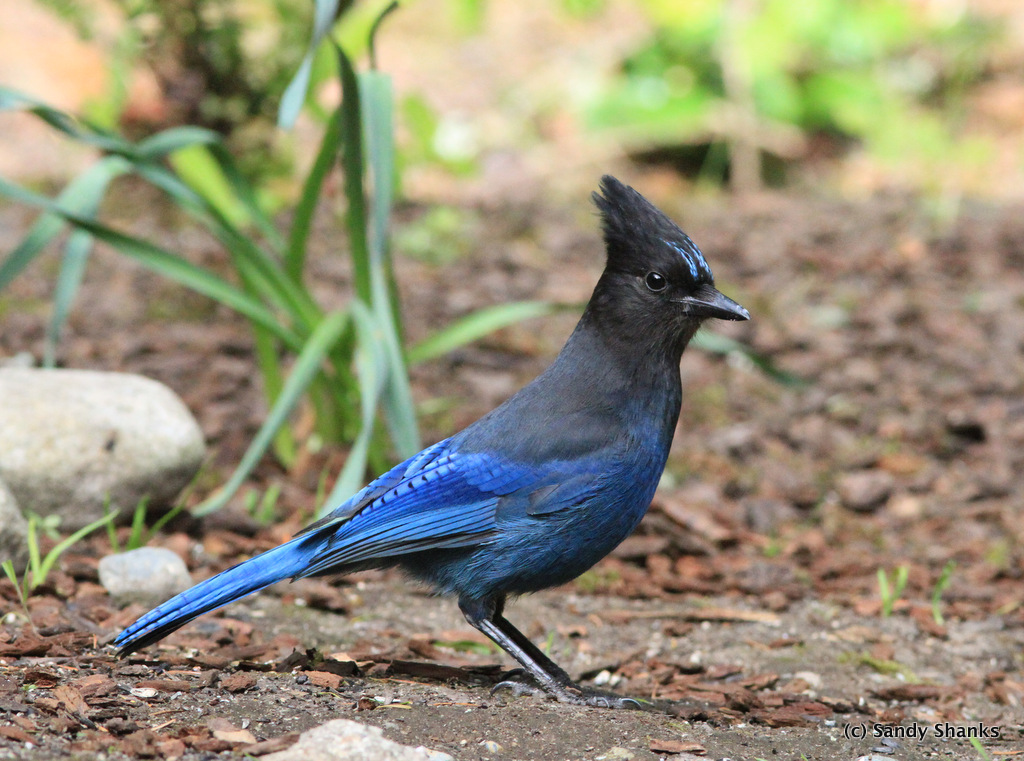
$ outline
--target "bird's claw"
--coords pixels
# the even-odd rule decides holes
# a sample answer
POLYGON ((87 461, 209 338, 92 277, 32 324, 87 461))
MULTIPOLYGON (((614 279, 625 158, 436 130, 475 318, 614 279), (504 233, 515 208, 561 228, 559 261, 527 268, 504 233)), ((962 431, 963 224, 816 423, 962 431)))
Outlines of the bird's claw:
POLYGON ((598 693, 589 693, 584 692, 584 704, 589 706, 613 709, 644 710, 644 705, 639 701, 632 698, 609 695, 598 693))
POLYGON ((503 690, 508 690, 515 699, 524 696, 542 696, 568 704, 611 709, 643 710, 645 706, 640 700, 583 688, 571 682, 548 689, 538 686, 528 673, 521 669, 508 673, 508 678, 493 686, 490 692, 492 696, 503 690), (529 681, 519 681, 519 678, 524 678, 529 681))
POLYGON ((504 690, 510 691, 513 697, 517 698, 528 695, 532 696, 539 695, 549 695, 546 691, 538 687, 522 682, 510 679, 506 679, 496 684, 491 688, 490 693, 493 697, 497 692, 504 690))

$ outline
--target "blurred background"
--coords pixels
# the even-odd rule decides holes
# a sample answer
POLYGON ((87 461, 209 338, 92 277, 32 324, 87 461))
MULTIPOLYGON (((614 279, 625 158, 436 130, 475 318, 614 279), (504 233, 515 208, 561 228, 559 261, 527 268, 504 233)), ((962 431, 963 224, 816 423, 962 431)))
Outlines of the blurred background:
MULTIPOLYGON (((590 184, 603 167, 625 157, 702 189, 802 188, 853 197, 897 189, 952 201, 956 197, 1020 198, 1024 165, 1024 11, 1013 0, 814 0, 796 5, 779 0, 562 0, 545 4, 503 0, 421 0, 407 3, 388 20, 378 44, 378 66, 394 78, 404 194, 420 200, 435 194, 532 192, 517 186, 538 182, 567 191, 590 184)), ((307 160, 311 145, 301 129, 293 133, 273 129, 280 98, 308 44, 313 5, 302 0, 32 1, 0 8, 0 82, 62 108, 138 136, 173 124, 201 124, 224 132, 250 172, 270 175, 285 205, 294 163, 307 160)), ((37 179, 68 177, 80 160, 28 119, 3 119, 0 174, 37 179)), ((366 0, 345 11, 337 33, 351 55, 365 54, 367 29, 386 3, 366 0)), ((319 57, 314 99, 326 106, 335 100, 325 55, 319 57)))

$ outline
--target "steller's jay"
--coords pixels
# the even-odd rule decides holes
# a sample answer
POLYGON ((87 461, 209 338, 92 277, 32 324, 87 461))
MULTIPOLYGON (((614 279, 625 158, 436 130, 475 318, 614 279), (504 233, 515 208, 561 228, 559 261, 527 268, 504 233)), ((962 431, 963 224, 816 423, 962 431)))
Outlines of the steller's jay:
POLYGON ((648 509, 665 465, 681 407, 680 358, 689 341, 705 319, 747 320, 749 312, 714 288, 713 275, 703 255, 689 237, 639 193, 608 175, 593 198, 600 210, 607 253, 606 267, 578 324, 552 366, 506 402, 454 436, 437 443, 385 473, 323 519, 312 524, 288 542, 206 580, 150 611, 116 637, 121 656, 157 641, 194 618, 286 578, 299 578, 396 566, 442 593, 455 595, 466 619, 514 658, 544 691, 563 702, 618 707, 636 702, 583 690, 502 615, 506 598, 567 583, 594 565, 632 532, 648 509))

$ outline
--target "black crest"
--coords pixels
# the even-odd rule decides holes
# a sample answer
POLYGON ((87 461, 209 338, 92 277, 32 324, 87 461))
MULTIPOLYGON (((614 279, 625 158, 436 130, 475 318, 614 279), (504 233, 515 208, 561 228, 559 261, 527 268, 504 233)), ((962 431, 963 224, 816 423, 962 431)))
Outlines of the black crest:
POLYGON ((681 270, 688 273, 694 285, 713 284, 713 275, 707 262, 696 244, 670 219, 633 188, 622 183, 613 176, 605 175, 600 182, 600 193, 593 193, 593 199, 601 213, 604 238, 607 249, 607 269, 631 273, 668 267, 677 272, 681 270))

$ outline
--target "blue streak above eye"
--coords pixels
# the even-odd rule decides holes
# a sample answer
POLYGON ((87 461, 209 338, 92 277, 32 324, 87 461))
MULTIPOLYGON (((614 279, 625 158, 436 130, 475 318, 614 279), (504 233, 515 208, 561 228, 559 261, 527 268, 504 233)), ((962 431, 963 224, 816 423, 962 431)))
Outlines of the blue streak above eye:
POLYGON ((691 276, 695 281, 699 279, 700 275, 704 275, 709 280, 713 278, 710 268, 702 253, 692 241, 687 238, 684 242, 671 241, 666 239, 662 239, 668 246, 680 254, 688 266, 691 276))

